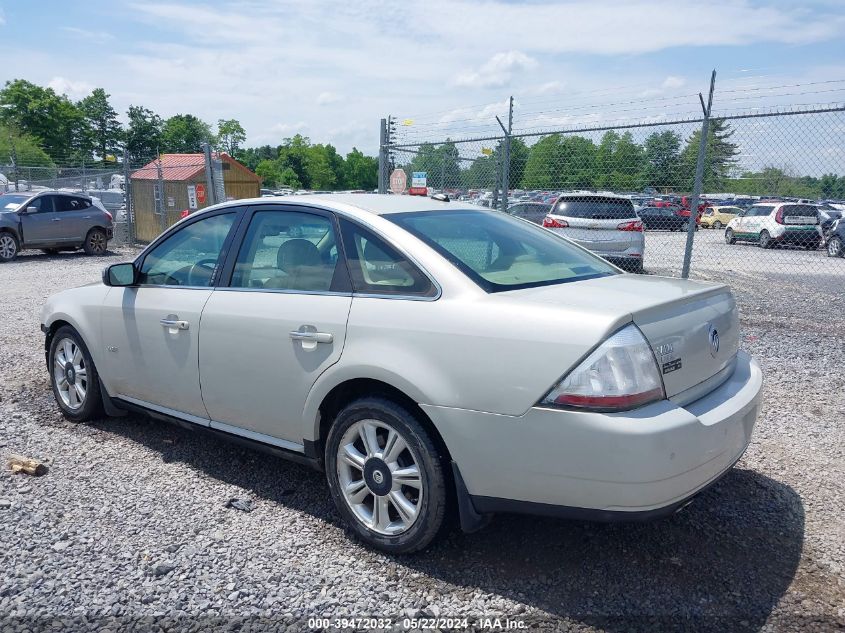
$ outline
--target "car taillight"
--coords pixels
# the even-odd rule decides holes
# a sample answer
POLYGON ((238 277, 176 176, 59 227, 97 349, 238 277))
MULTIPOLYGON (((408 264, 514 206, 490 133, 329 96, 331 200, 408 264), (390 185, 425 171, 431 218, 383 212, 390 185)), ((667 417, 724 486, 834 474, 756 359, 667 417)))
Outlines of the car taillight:
POLYGON ((638 220, 633 221, 624 222, 617 225, 617 230, 626 231, 643 232, 644 228, 642 221, 638 220))
POLYGON ((581 363, 567 374, 542 400, 540 404, 603 411, 617 411, 628 410, 666 398, 663 383, 655 357, 646 339, 634 324, 629 324, 608 338, 581 363))
POLYGON ((776 223, 780 224, 784 224, 783 218, 784 218, 783 210, 782 206, 776 213, 775 219, 776 223))
POLYGON ((566 228, 570 225, 564 220, 559 220, 547 214, 543 221, 542 226, 546 228, 566 228))

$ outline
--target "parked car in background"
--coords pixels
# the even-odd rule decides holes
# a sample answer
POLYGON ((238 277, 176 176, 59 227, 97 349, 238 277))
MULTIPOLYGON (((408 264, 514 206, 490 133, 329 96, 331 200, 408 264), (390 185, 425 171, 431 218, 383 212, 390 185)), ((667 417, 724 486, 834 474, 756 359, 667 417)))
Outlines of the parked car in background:
MULTIPOLYGON (((478 529, 495 512, 535 513, 603 520, 636 520, 672 514, 731 469, 748 446, 761 402, 762 374, 757 362, 739 349, 740 327, 735 299, 727 285, 626 274, 568 240, 532 224, 466 204, 406 196, 338 195, 233 201, 196 212, 167 230, 131 262, 108 266, 101 282, 52 295, 41 312, 46 362, 57 406, 68 420, 83 421, 134 409, 254 445, 324 470, 338 513, 362 541, 392 554, 425 549, 455 512, 466 530, 478 529)), ((606 216, 622 214, 618 201, 606 197, 588 214, 606 216)), ((580 210, 581 200, 569 198, 560 211, 580 210)))
POLYGON ((820 229, 823 236, 825 236, 830 230, 835 221, 845 217, 845 211, 840 210, 829 206, 819 206, 818 209, 820 229))
POLYGON ((732 244, 738 241, 748 241, 757 243, 761 248, 771 248, 777 245, 795 245, 811 250, 817 250, 822 240, 817 207, 813 205, 778 202, 768 202, 753 205, 729 222, 725 232, 725 243, 732 244))
POLYGON ((126 195, 124 191, 120 189, 100 189, 98 190, 88 190, 85 194, 91 197, 95 204, 99 201, 100 205, 104 209, 111 213, 114 219, 118 216, 118 211, 125 208, 125 199, 126 195))
POLYGON ((607 194, 573 193, 558 196, 542 225, 622 267, 635 272, 642 272, 645 242, 643 232, 643 223, 637 215, 630 199, 622 196, 607 194))
POLYGON ((686 230, 689 216, 681 213, 681 209, 675 206, 665 206, 659 207, 653 206, 650 206, 639 209, 637 213, 647 230, 664 230, 669 231, 686 230))
POLYGON ((845 218, 841 218, 834 221, 825 235, 826 248, 828 256, 833 257, 845 257, 845 218))
POLYGON ((551 205, 537 202, 521 202, 509 206, 507 210, 508 214, 527 220, 535 224, 542 225, 544 219, 551 209, 551 205))
POLYGON ((741 208, 734 206, 710 206, 705 209, 701 217, 700 224, 701 228, 708 228, 721 229, 727 225, 737 214, 741 212, 741 208))
POLYGON ((0 261, 11 261, 21 249, 36 248, 49 253, 83 248, 88 255, 104 255, 107 249, 107 243, 113 236, 113 217, 111 213, 95 205, 90 196, 53 191, 43 191, 35 194, 31 192, 0 194, 0 261))

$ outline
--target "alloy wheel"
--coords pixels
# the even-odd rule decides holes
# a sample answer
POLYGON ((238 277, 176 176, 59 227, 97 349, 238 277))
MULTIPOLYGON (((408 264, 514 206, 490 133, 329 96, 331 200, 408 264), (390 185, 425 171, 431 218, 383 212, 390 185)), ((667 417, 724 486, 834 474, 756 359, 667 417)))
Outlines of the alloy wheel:
POLYGON ((425 490, 419 459, 411 449, 409 444, 396 429, 379 420, 365 419, 352 424, 343 435, 337 450, 337 472, 340 489, 344 499, 358 520, 372 531, 385 535, 398 535, 410 529, 420 514, 425 490))
POLYGON ((843 254, 843 245, 841 240, 837 237, 833 237, 828 241, 827 248, 828 255, 831 257, 841 257, 843 254))
POLYGON ((714 229, 718 230, 722 228, 722 224, 720 221, 716 221, 712 225, 714 229))
POLYGON ((0 234, 0 258, 5 259, 11 259, 16 253, 17 249, 17 245, 14 238, 7 233, 0 234))
POLYGON ((81 349, 72 338, 64 338, 57 344, 53 359, 53 378, 59 395, 63 403, 70 409, 75 411, 84 405, 88 389, 88 379, 86 363, 81 349))
POLYGON ((90 249, 93 253, 98 254, 105 252, 106 246, 106 241, 105 237, 103 233, 98 231, 94 231, 89 238, 89 243, 90 249))

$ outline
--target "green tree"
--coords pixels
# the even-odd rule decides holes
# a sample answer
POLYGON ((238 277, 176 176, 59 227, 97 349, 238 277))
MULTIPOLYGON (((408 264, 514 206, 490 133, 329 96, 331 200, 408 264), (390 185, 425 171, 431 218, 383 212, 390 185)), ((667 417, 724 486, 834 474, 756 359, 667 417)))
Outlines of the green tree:
POLYGON ((12 126, 21 134, 27 135, 36 141, 49 156, 57 163, 75 163, 84 157, 85 142, 88 137, 88 127, 85 118, 78 108, 65 95, 58 95, 50 88, 44 88, 24 80, 16 79, 7 82, 0 92, 0 105, 12 107, 0 108, 0 122, 12 126))
POLYGON ((209 125, 192 114, 178 114, 171 117, 164 122, 162 133, 162 153, 196 153, 201 152, 203 143, 214 143, 214 136, 209 125))
POLYGON ((553 134, 539 140, 530 149, 522 184, 522 187, 544 189, 591 189, 595 187, 596 172, 597 148, 590 139, 578 136, 563 136, 559 134, 553 134))
POLYGON ((236 155, 240 146, 246 139, 246 132, 237 119, 218 119, 217 141, 219 148, 232 156, 236 155))
POLYGON ((351 189, 361 189, 370 191, 376 188, 378 184, 378 158, 367 156, 357 149, 353 147, 352 151, 346 155, 344 169, 344 179, 345 185, 351 189))
MULTIPOLYGON (((739 152, 738 145, 731 140, 734 132, 729 123, 722 119, 712 119, 710 123, 706 145, 702 191, 719 191, 723 190, 733 168, 737 161, 736 156, 739 152)), ((701 134, 699 129, 691 135, 681 155, 681 166, 683 175, 685 179, 685 189, 689 191, 693 190, 696 166, 701 134)))
POLYGON ((497 164, 493 156, 482 155, 474 160, 467 170, 462 171, 462 178, 464 186, 470 188, 477 188, 490 189, 496 186, 497 178, 497 164))
POLYGON ((660 191, 670 191, 683 188, 685 181, 680 178, 681 155, 680 157, 681 137, 671 129, 661 132, 655 132, 648 136, 645 142, 643 172, 644 184, 660 191))
POLYGON ((239 151, 236 158, 251 170, 255 171, 259 163, 264 160, 275 160, 279 158, 279 148, 268 145, 264 145, 256 148, 247 148, 239 151))
POLYGON ((163 148, 162 132, 164 123, 159 115, 142 106, 130 106, 127 113, 129 123, 125 135, 126 148, 133 162, 144 162, 157 156, 163 148))
MULTIPOLYGON (((20 166, 54 167, 54 163, 48 154, 42 150, 34 138, 26 134, 20 134, 12 127, 0 126, 0 164, 10 165, 14 159, 20 166)), ((6 176, 11 177, 7 172, 6 176)))
POLYGON ((109 95, 101 88, 97 88, 92 93, 81 100, 77 105, 82 114, 87 122, 88 133, 88 145, 98 154, 101 161, 105 161, 107 155, 117 155, 123 135, 123 132, 117 117, 117 113, 109 102, 109 95))

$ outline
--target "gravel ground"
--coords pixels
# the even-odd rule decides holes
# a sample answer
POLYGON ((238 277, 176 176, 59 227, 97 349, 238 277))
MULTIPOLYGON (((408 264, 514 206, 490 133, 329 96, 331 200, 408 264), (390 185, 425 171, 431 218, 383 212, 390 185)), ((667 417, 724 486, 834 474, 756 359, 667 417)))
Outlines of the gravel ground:
MULTIPOLYGON (((469 536, 454 532, 424 554, 393 558, 368 550, 345 534, 320 473, 167 424, 135 416, 80 425, 65 422, 54 403, 45 369, 38 311, 47 296, 60 289, 97 280, 104 264, 131 258, 129 249, 105 258, 28 253, 0 270, 0 455, 19 453, 49 461, 49 472, 38 479, 0 469, 0 631, 109 629, 113 630, 307 629, 309 616, 393 616, 434 615, 467 617, 471 626, 483 617, 513 617, 527 626, 559 630, 654 631, 664 630, 827 631, 845 628, 845 469, 843 432, 845 359, 842 273, 802 277, 741 272, 731 273, 741 307, 744 348, 759 358, 766 375, 764 406, 750 448, 735 470, 674 518, 647 524, 607 525, 499 515, 486 530, 469 536), (253 503, 249 513, 225 505, 233 497, 253 503)), ((701 266, 702 276, 721 279, 725 270, 701 266)), ((711 261, 702 247, 695 257, 711 261)))

